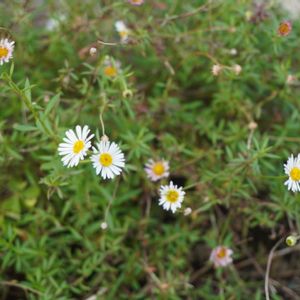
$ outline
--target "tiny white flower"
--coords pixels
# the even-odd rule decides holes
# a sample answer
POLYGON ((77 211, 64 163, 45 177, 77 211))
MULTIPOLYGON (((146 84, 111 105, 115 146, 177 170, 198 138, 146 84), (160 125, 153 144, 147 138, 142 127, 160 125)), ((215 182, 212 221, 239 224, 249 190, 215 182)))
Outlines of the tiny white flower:
POLYGON ((159 205, 162 205, 164 210, 171 210, 174 214, 177 209, 181 207, 181 203, 183 202, 185 193, 182 189, 182 187, 177 187, 177 185, 174 185, 172 181, 171 181, 169 185, 160 187, 160 194, 159 205))
POLYGON ((94 153, 91 158, 93 166, 96 170, 96 174, 101 176, 104 179, 112 179, 116 176, 121 174, 123 167, 124 169, 125 163, 124 155, 121 151, 119 147, 116 143, 107 141, 102 141, 99 143, 97 143, 97 148, 93 148, 94 153))
POLYGON ((6 38, 0 40, 0 65, 3 65, 4 63, 8 63, 9 61, 13 56, 14 46, 15 42, 13 41, 11 41, 6 38))
POLYGON ((63 164, 68 167, 73 167, 78 165, 80 160, 84 159, 86 155, 88 150, 91 146, 91 140, 94 136, 94 134, 89 135, 90 130, 87 125, 82 128, 78 124, 76 127, 76 133, 71 129, 65 132, 66 136, 64 139, 64 143, 60 143, 58 149, 59 155, 63 156, 62 159, 63 164))
POLYGON ((104 74, 108 77, 114 77, 120 73, 121 69, 121 65, 120 61, 114 61, 111 57, 107 56, 106 56, 103 63, 104 68, 103 70, 104 74))
POLYGON ((212 69, 212 73, 214 76, 218 76, 221 72, 222 70, 222 66, 217 64, 215 65, 213 65, 212 69))
POLYGON ((219 246, 212 250, 210 257, 210 261, 214 264, 214 267, 225 267, 230 264, 231 264, 233 260, 231 256, 232 256, 233 252, 230 248, 223 246, 219 246))
POLYGON ((144 3, 144 0, 128 0, 129 3, 133 5, 138 5, 136 6, 141 5, 144 3))
POLYGON ((188 216, 189 215, 192 213, 192 209, 189 207, 187 207, 184 211, 184 216, 188 216))
POLYGON ((123 21, 117 21, 115 24, 116 31, 117 31, 121 39, 122 44, 123 43, 127 43, 129 38, 130 31, 123 21))
POLYGON ((169 162, 164 160, 162 160, 154 161, 153 159, 149 159, 145 166, 145 171, 147 175, 148 178, 153 181, 157 181, 161 179, 169 176, 169 162))
POLYGON ((288 190, 292 190, 294 192, 300 191, 300 153, 295 159, 292 153, 288 160, 286 164, 284 164, 284 168, 285 174, 289 176, 288 180, 283 183, 288 186, 288 190))

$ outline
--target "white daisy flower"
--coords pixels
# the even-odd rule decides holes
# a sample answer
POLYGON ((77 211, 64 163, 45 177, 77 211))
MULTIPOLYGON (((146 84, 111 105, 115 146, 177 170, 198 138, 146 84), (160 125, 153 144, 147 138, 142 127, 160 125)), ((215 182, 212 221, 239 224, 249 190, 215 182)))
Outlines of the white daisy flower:
POLYGON ((288 189, 288 190, 292 190, 294 192, 300 191, 300 153, 295 159, 292 153, 287 162, 284 166, 285 175, 286 173, 289 177, 289 179, 283 184, 287 185, 288 189))
POLYGON ((129 3, 133 5, 140 5, 144 3, 144 0, 128 0, 129 3))
POLYGON ((121 151, 119 147, 116 143, 103 140, 99 143, 97 143, 97 148, 93 148, 95 154, 92 155, 91 159, 97 175, 100 174, 103 179, 112 179, 116 176, 121 174, 123 167, 124 169, 125 163, 124 155, 121 151))
POLYGON ((214 265, 215 268, 220 267, 225 267, 230 264, 231 264, 233 260, 231 256, 232 256, 233 252, 231 249, 224 246, 219 246, 212 250, 210 257, 210 260, 214 265))
POLYGON ((151 180, 153 181, 157 181, 165 177, 168 177, 169 175, 169 162, 164 160, 162 160, 154 161, 153 159, 149 159, 145 166, 145 172, 147 173, 147 177, 151 180))
POLYGON ((120 73, 121 69, 121 65, 120 61, 115 61, 111 58, 112 57, 106 56, 103 63, 104 68, 103 70, 104 74, 108 77, 114 77, 120 73))
POLYGON ((171 210, 174 214, 177 209, 181 207, 181 203, 183 202, 185 193, 182 189, 182 187, 177 188, 177 185, 174 185, 172 181, 171 181, 169 185, 160 187, 160 194, 159 205, 162 205, 164 210, 171 210))
POLYGON ((63 156, 62 159, 63 164, 68 167, 73 167, 78 165, 80 160, 82 160, 86 155, 88 150, 91 146, 91 140, 94 136, 94 134, 89 135, 90 130, 87 125, 82 128, 78 124, 76 127, 76 133, 71 129, 65 132, 66 136, 64 139, 64 143, 60 143, 58 149, 59 155, 63 156))
POLYGON ((4 63, 8 63, 9 61, 13 56, 14 46, 15 42, 13 41, 11 41, 6 38, 0 40, 0 65, 3 65, 4 63))
POLYGON ((123 21, 117 21, 115 24, 116 31, 117 31, 121 39, 122 44, 123 43, 127 43, 129 38, 130 31, 123 21))

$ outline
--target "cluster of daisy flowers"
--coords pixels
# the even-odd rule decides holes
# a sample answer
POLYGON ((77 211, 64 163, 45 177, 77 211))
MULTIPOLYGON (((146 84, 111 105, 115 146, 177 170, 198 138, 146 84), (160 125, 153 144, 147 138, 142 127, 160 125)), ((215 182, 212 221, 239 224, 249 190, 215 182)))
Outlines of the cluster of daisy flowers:
MULTIPOLYGON (((161 185, 159 191, 160 194, 159 203, 165 210, 171 210, 174 214, 177 209, 181 207, 185 194, 182 187, 179 187, 171 182, 167 185, 161 185)), ((170 173, 170 169, 169 162, 163 159, 153 160, 154 159, 149 159, 144 168, 147 176, 151 181, 156 182, 162 179, 169 177, 170 173)), ((215 268, 224 267, 231 265, 233 261, 232 257, 233 253, 233 250, 225 246, 220 245, 213 249, 210 255, 209 259, 215 268)), ((188 215, 193 211, 189 207, 184 210, 184 216, 188 215)))
MULTIPOLYGON (((100 143, 96 143, 96 147, 93 147, 93 153, 90 158, 97 175, 100 175, 104 179, 112 179, 116 176, 120 175, 125 165, 125 160, 124 155, 117 144, 114 142, 110 142, 106 136, 103 136, 100 143)), ((70 129, 66 132, 62 143, 59 144, 58 149, 59 154, 62 158, 63 165, 69 168, 77 166, 81 160, 82 160, 87 156, 92 145, 91 141, 95 134, 90 134, 90 129, 86 124, 83 128, 77 124, 75 131, 70 129)))
MULTIPOLYGON (((184 199, 185 193, 182 187, 179 187, 171 182, 167 185, 161 185, 159 191, 160 196, 159 200, 159 204, 166 210, 171 210, 174 214, 178 208, 181 208, 182 203, 184 199)), ((145 166, 145 171, 147 176, 151 181, 155 182, 161 179, 169 177, 169 165, 168 161, 162 159, 158 160, 149 159, 145 166)))

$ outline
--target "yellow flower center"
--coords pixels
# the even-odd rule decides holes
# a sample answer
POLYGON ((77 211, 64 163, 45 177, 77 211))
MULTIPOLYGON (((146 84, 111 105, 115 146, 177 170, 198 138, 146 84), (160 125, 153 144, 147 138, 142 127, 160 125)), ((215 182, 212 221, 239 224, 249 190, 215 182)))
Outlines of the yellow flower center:
POLYGON ((112 154, 106 153, 102 153, 99 158, 99 161, 102 166, 107 167, 111 166, 112 164, 113 159, 111 155, 112 154))
POLYGON ((217 257, 220 259, 222 259, 226 257, 227 253, 227 249, 225 247, 221 247, 217 254, 217 257))
POLYGON ((105 75, 109 77, 115 77, 117 74, 117 69, 113 66, 107 66, 106 68, 105 66, 104 73, 105 75))
POLYGON ((288 26, 290 25, 286 23, 282 23, 281 25, 280 23, 279 30, 279 34, 283 35, 287 35, 291 30, 290 26, 288 26))
POLYGON ((296 167, 292 168, 292 169, 290 173, 290 177, 291 177, 293 181, 299 181, 300 179, 300 169, 296 167))
POLYGON ((161 176, 165 171, 165 170, 164 166, 162 162, 157 162, 157 164, 156 162, 152 168, 153 173, 158 176, 161 176))
POLYGON ((132 0, 132 3, 137 4, 139 4, 143 2, 140 0, 132 0))
POLYGON ((171 190, 167 192, 166 197, 167 201, 173 203, 174 203, 178 200, 179 194, 176 190, 171 190))
POLYGON ((73 151, 76 155, 77 154, 84 148, 84 142, 82 140, 78 140, 78 142, 77 140, 73 146, 73 151))
POLYGON ((7 57, 8 53, 9 52, 7 48, 1 47, 0 48, 0 59, 3 58, 7 57))
POLYGON ((119 34, 121 38, 126 39, 128 36, 128 31, 124 30, 122 31, 120 31, 119 34))

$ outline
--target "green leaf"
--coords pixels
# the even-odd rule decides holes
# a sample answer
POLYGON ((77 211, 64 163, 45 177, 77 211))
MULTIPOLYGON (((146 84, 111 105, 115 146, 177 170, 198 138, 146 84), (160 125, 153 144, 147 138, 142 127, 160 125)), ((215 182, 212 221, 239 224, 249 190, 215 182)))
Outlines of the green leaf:
POLYGON ((59 94, 55 95, 55 96, 51 98, 46 107, 45 112, 45 113, 43 114, 48 115, 53 108, 60 99, 60 94, 59 94))
POLYGON ((14 123, 13 128, 16 130, 24 132, 33 131, 37 130, 37 127, 30 125, 15 124, 14 123))
POLYGON ((27 99, 31 102, 31 88, 30 83, 28 79, 27 78, 25 82, 24 93, 27 99))

